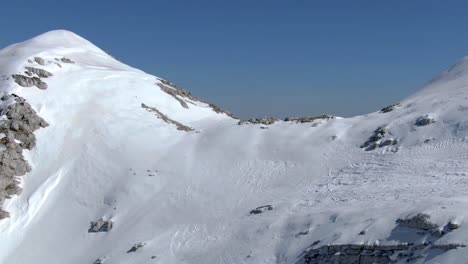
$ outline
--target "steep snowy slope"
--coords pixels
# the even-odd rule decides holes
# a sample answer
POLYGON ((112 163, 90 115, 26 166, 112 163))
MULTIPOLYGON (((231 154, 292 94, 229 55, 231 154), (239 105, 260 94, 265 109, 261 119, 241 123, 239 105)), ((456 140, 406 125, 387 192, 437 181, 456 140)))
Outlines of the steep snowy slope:
POLYGON ((0 263, 30 264, 35 263, 61 264, 104 263, 326 263, 332 257, 344 256, 338 263, 367 263, 371 255, 380 264, 387 260, 416 263, 466 263, 468 230, 463 221, 466 214, 468 178, 466 174, 468 150, 468 61, 464 59, 411 97, 382 111, 352 118, 317 119, 310 122, 278 121, 268 125, 246 123, 242 125, 218 108, 204 102, 170 83, 120 63, 87 41, 68 31, 53 31, 0 51, 0 89, 7 94, 13 93, 25 99, 49 125, 35 129, 36 146, 22 151, 32 169, 21 180, 22 192, 2 205, 11 216, 0 221, 0 263), (113 225, 99 230, 89 224, 100 219, 113 225))

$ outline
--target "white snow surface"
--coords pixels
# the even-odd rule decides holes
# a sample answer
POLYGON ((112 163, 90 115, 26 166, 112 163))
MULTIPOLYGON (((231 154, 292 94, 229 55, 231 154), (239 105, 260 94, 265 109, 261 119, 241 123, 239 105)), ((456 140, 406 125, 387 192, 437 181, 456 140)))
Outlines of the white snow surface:
MULTIPOLYGON (((237 125, 237 120, 211 110, 205 102, 193 102, 187 109, 157 86, 158 78, 120 63, 86 40, 68 31, 52 31, 25 42, 0 50, 0 90, 23 96, 51 126, 36 131, 37 147, 24 153, 33 170, 21 179, 24 192, 3 204, 12 217, 0 221, 0 263, 25 264, 91 264, 99 257, 111 264, 176 263, 209 264, 276 263, 300 263, 303 251, 315 241, 320 240, 319 245, 352 243, 357 244, 390 244, 405 242, 394 233, 396 219, 422 212, 431 214, 431 220, 442 225, 448 221, 460 223, 462 227, 438 239, 440 243, 468 243, 468 228, 464 222, 468 205, 468 59, 463 59, 417 92, 401 102, 401 106, 389 113, 374 112, 363 116, 320 121, 319 126, 280 121, 261 130, 259 125, 237 125), (19 87, 9 76, 24 71, 25 65, 49 70, 55 75, 44 80, 50 86, 46 90, 19 87), (392 133, 386 137, 399 140, 397 145, 366 151, 358 147, 382 124, 392 133), (181 131, 141 107, 142 103, 156 108, 171 118, 195 129, 189 132, 181 131), (89 223, 101 218, 113 220, 115 227, 108 233, 88 233, 89 223), (270 203, 275 209, 256 215, 249 215, 250 210, 270 203), (426 115, 437 121, 426 126, 415 126, 415 120, 426 115), (56 65, 55 58, 68 57, 76 63, 56 65), (136 253, 126 253, 135 243, 147 243, 136 253), (47 60, 45 67, 29 61, 36 57, 47 60), (357 235, 365 229, 366 235, 357 235)), ((416 263, 466 263, 468 248, 459 248, 439 255, 420 259, 416 263)))

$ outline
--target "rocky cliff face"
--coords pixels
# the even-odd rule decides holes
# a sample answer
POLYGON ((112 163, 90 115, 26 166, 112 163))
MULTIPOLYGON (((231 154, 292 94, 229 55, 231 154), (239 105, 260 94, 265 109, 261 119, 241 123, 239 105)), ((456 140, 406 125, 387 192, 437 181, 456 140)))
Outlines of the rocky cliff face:
MULTIPOLYGON (((0 142, 0 207, 4 200, 12 197, 12 196, 20 193, 19 181, 17 177, 25 175, 31 168, 23 155, 23 149, 32 149, 36 143, 36 138, 34 133, 37 129, 49 126, 46 121, 37 115, 30 105, 22 98, 13 94, 6 94, 1 97, 1 102, 4 107, 1 111, 0 130, 1 137, 0 142)), ((0 219, 8 216, 7 212, 0 210, 0 219)))

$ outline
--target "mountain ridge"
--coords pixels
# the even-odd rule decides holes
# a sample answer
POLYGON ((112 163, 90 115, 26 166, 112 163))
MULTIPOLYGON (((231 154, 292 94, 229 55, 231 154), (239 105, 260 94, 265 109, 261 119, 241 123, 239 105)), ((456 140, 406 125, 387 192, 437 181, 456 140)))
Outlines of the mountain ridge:
MULTIPOLYGON (((99 49, 91 48, 91 56, 74 45, 75 41, 87 47, 88 42, 66 31, 52 31, 27 42, 10 46, 0 52, 0 87, 5 95, 23 98, 47 124, 34 131, 36 146, 21 151, 32 170, 20 178, 21 193, 6 200, 2 208, 11 215, 0 222, 0 263, 97 263, 307 263, 350 263, 351 259, 377 257, 380 263, 389 263, 394 253, 396 263, 460 263, 466 256, 467 232, 464 224, 468 179, 465 173, 468 130, 468 80, 464 60, 413 95, 380 111, 350 118, 313 118, 301 120, 241 122, 171 83, 120 63, 99 49), (44 49, 48 42, 56 42, 53 49, 44 49), (55 35, 63 40, 52 41, 55 35)), ((21 145, 26 139, 9 137, 10 142, 21 145)), ((4 109, 14 103, 10 100, 0 106, 4 109)))

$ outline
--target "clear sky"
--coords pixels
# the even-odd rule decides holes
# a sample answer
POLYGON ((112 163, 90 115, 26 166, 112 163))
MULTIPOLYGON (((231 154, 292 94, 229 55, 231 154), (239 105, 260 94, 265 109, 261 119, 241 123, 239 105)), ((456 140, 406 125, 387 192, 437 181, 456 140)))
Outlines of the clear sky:
POLYGON ((367 0, 222 0, 148 0, 144 1, 134 0, 77 0, 73 1, 59 0, 24 1, 2 1, 0 21, 0 47, 31 38, 52 29, 68 29, 84 37, 128 64, 160 77, 167 79, 189 90, 194 94, 244 117, 272 115, 279 117, 328 113, 343 116, 352 116, 377 110, 410 94, 455 61, 468 54, 468 1, 456 0, 401 0, 389 1, 367 0))

